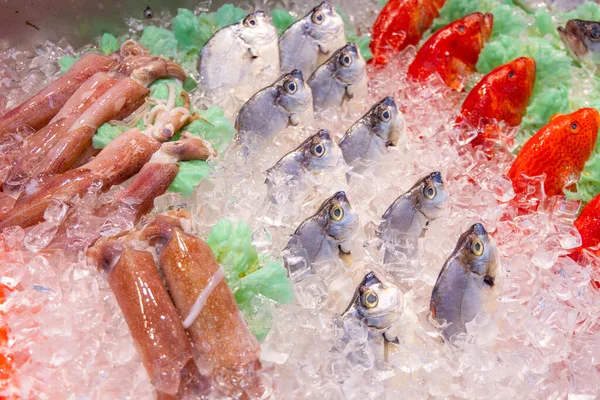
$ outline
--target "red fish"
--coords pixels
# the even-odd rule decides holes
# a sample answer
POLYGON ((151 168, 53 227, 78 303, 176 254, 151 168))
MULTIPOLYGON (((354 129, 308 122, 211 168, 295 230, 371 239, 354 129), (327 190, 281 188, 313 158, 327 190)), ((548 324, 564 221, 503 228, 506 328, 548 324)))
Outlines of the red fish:
POLYGON ((447 85, 459 91, 463 91, 463 85, 466 78, 475 71, 475 66, 484 44, 490 37, 493 26, 493 15, 476 12, 452 23, 437 32, 426 41, 416 55, 414 60, 409 67, 407 77, 413 80, 423 82, 433 74, 438 73, 447 85))
POLYGON ((426 30, 430 28, 434 19, 439 15, 439 10, 444 4, 446 0, 390 0, 382 10, 373 26, 370 48, 374 56, 372 62, 377 65, 386 65, 390 51, 399 52, 409 45, 416 45, 419 41, 426 30))
POLYGON ((563 189, 577 180, 586 162, 592 154, 596 141, 600 124, 600 115, 596 109, 590 108, 583 108, 570 114, 563 115, 559 114, 552 117, 547 125, 543 127, 531 138, 524 145, 510 169, 507 176, 512 180, 516 195, 526 195, 528 186, 526 177, 540 176, 545 173, 544 190, 546 196, 551 197, 563 194, 563 189))
MULTIPOLYGON (((460 113, 455 123, 467 122, 470 126, 478 128, 481 132, 470 142, 473 147, 486 144, 485 139, 498 139, 500 135, 500 128, 498 124, 502 120, 507 126, 518 126, 521 122, 531 96, 535 79, 535 62, 532 58, 520 57, 506 64, 497 67, 484 77, 469 93, 462 106, 460 113)), ((490 157, 494 150, 485 148, 486 152, 490 157)))
MULTIPOLYGON (((600 249, 591 249, 600 246, 600 195, 597 195, 584 207, 579 216, 575 221, 574 224, 580 234, 582 242, 582 245, 574 250, 569 256, 579 263, 585 258, 584 251, 585 250, 600 258, 600 249)), ((596 288, 600 288, 600 282, 593 282, 596 288)))

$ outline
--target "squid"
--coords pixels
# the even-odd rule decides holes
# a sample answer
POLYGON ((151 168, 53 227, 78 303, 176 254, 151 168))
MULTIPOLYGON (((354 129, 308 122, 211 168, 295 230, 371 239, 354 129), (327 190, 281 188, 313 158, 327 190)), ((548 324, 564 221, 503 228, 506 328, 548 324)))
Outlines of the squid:
POLYGON ((154 81, 161 78, 172 77, 183 81, 186 77, 185 73, 179 65, 154 56, 151 61, 133 71, 130 76, 122 79, 108 90, 81 115, 68 131, 58 138, 55 145, 51 148, 39 164, 37 170, 33 171, 33 176, 40 173, 58 173, 68 171, 85 151, 92 146, 93 135, 100 125, 113 119, 124 116, 120 113, 125 109, 127 114, 138 108, 144 101, 149 92, 147 88, 154 81))
POLYGON ((263 390, 254 372, 261 368, 259 357, 260 347, 256 339, 250 332, 241 314, 231 291, 224 277, 224 272, 218 264, 207 243, 195 236, 184 232, 180 220, 171 216, 159 215, 142 232, 141 238, 157 246, 159 263, 166 281, 170 294, 197 353, 196 361, 201 373, 210 374, 214 382, 227 382, 225 386, 231 388, 224 395, 239 398, 259 398, 263 390))
POLYGON ((163 143, 160 148, 142 168, 130 184, 118 190, 109 201, 100 203, 89 214, 73 208, 69 210, 48 248, 61 249, 75 248, 93 243, 100 235, 104 224, 112 219, 111 216, 120 215, 124 222, 135 224, 152 209, 156 198, 165 193, 179 171, 179 161, 204 160, 214 155, 214 151, 201 139, 197 137, 191 137, 172 142, 163 143), (82 243, 79 239, 84 225, 87 225, 86 240, 82 243), (68 230, 73 226, 77 226, 76 233, 72 233, 68 230))
POLYGON ((113 69, 121 60, 121 55, 117 53, 107 56, 91 53, 81 58, 61 77, 14 109, 0 117, 0 141, 23 126, 27 126, 37 131, 47 125, 50 120, 55 116, 79 87, 89 78, 97 72, 107 72, 113 69))
POLYGON ((14 180, 21 182, 42 173, 57 173, 64 172, 78 165, 84 164, 91 156, 90 152, 93 135, 100 125, 114 119, 120 120, 128 116, 142 105, 149 92, 147 88, 154 80, 165 77, 174 77, 181 80, 185 80, 185 72, 176 64, 157 57, 131 56, 117 67, 115 78, 107 75, 96 74, 82 85, 48 125, 34 134, 26 138, 22 146, 15 153, 15 165, 7 181, 14 180))
MULTIPOLYGON (((170 110, 157 106, 152 112, 152 118, 156 117, 154 123, 146 128, 143 132, 136 128, 132 128, 117 137, 92 160, 80 167, 68 171, 64 173, 51 176, 36 185, 30 184, 24 195, 19 198, 11 210, 0 216, 0 229, 11 226, 19 226, 26 228, 42 221, 45 211, 54 199, 68 201, 76 196, 82 196, 95 183, 100 183, 104 192, 114 185, 122 183, 137 173, 151 158, 154 153, 161 147, 161 143, 168 140, 183 126, 192 118, 189 111, 190 102, 188 95, 183 92, 184 106, 174 108, 170 110)), ((208 148, 203 154, 211 154, 208 148)))
POLYGON ((129 243, 130 235, 119 238, 112 237, 100 239, 88 252, 88 261, 104 274, 123 314, 143 363, 152 383, 158 392, 158 398, 179 398, 206 393, 210 388, 210 379, 199 372, 193 359, 192 346, 181 321, 180 317, 165 288, 151 253, 147 251, 134 249, 129 243))

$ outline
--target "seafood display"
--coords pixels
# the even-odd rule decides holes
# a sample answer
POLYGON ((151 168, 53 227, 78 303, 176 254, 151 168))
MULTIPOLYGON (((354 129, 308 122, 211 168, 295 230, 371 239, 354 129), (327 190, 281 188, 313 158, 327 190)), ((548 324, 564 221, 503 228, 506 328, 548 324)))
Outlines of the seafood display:
POLYGON ((600 122, 600 81, 597 54, 600 8, 597 2, 551 1, 384 0, 379 2, 285 3, 287 10, 265 3, 226 4, 213 11, 179 9, 176 16, 146 8, 141 19, 127 18, 128 33, 105 33, 94 43, 75 51, 63 41, 30 50, 0 46, 0 236, 0 399, 43 398, 238 399, 556 398, 589 399, 600 397, 597 343, 600 339, 600 156, 597 145, 600 122))

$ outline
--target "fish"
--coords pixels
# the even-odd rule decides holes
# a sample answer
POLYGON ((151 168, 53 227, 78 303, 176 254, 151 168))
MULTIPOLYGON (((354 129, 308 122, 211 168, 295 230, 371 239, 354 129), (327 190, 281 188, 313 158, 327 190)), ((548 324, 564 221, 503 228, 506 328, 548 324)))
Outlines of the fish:
POLYGON ((304 80, 302 72, 296 69, 289 73, 283 75, 274 83, 259 91, 244 104, 236 116, 235 127, 238 132, 236 138, 239 143, 247 143, 257 138, 265 140, 271 139, 290 125, 296 126, 302 122, 302 115, 306 112, 312 113, 312 94, 310 88, 304 80))
POLYGON ((476 223, 459 237, 456 247, 441 269, 433 290, 430 303, 430 310, 434 319, 446 326, 442 326, 442 336, 452 344, 457 334, 466 333, 466 324, 473 320, 479 312, 486 308, 484 303, 488 295, 493 292, 498 265, 496 244, 481 223, 476 223))
POLYGON ((404 128, 404 120, 402 115, 399 111, 392 97, 386 97, 371 107, 368 112, 350 127, 343 136, 339 143, 345 162, 356 171, 360 172, 363 169, 358 165, 359 161, 365 161, 369 163, 377 162, 384 154, 387 148, 392 146, 396 146, 404 128))
POLYGON ((330 2, 322 2, 305 16, 294 23, 283 33, 279 40, 279 47, 281 70, 285 72, 295 69, 299 69, 305 77, 309 77, 317 67, 327 60, 333 52, 344 46, 346 42, 344 23, 341 17, 334 9, 330 2))
POLYGON ((278 189, 284 186, 290 189, 291 192, 297 187, 304 176, 310 173, 324 171, 328 169, 333 168, 341 162, 342 158, 341 152, 338 146, 332 139, 330 133, 327 129, 321 129, 315 134, 309 137, 295 149, 285 155, 272 167, 266 171, 266 183, 268 187, 268 191, 271 195, 278 189))
POLYGON ((440 172, 432 172, 415 183, 412 188, 395 200, 388 208, 382 216, 382 221, 377 229, 377 235, 385 244, 384 265, 399 262, 398 252, 402 251, 408 258, 415 258, 417 253, 416 240, 424 236, 428 228, 430 222, 441 217, 445 211, 445 206, 449 196, 445 186, 440 172), (407 240, 410 245, 404 245, 407 240))
POLYGON ((379 14, 372 28, 372 39, 370 43, 370 48, 374 56, 371 62, 375 65, 385 65, 392 54, 398 53, 410 45, 416 45, 421 39, 423 35, 431 26, 434 20, 439 14, 439 10, 444 4, 446 0, 389 0, 379 14))
POLYGON ((588 60, 592 62, 596 67, 596 74, 600 74, 600 68, 597 67, 600 65, 600 21, 589 21, 574 19, 567 21, 565 27, 558 27, 557 29, 561 38, 572 55, 575 59, 581 62, 588 60))
POLYGON ((378 230, 380 237, 386 240, 391 240, 393 236, 391 230, 403 234, 411 235, 417 237, 423 237, 427 229, 430 222, 442 216, 445 210, 445 205, 449 196, 444 184, 441 173, 436 171, 431 173, 417 181, 412 188, 397 198, 388 208, 382 216, 383 222, 379 225, 378 230))
POLYGON ((489 13, 483 14, 477 11, 451 23, 438 31, 428 39, 418 51, 413 62, 409 66, 406 78, 423 83, 431 76, 437 73, 447 85, 458 91, 462 91, 466 80, 476 69, 475 67, 480 53, 491 34, 493 27, 493 15, 489 13))
POLYGON ((359 221, 357 213, 353 209, 344 191, 340 191, 324 201, 316 213, 301 223, 282 252, 282 257, 289 276, 294 281, 300 281, 315 268, 314 264, 331 261, 337 258, 339 253, 350 254, 350 249, 355 235, 359 227, 359 221))
POLYGON ((390 328, 401 319, 404 308, 404 298, 402 293, 395 285, 383 282, 371 271, 365 275, 363 279, 356 289, 350 303, 342 315, 344 317, 353 317, 358 319, 366 325, 372 335, 381 336, 386 340, 390 342, 399 342, 398 338, 388 334, 390 328))
POLYGON ((244 95, 239 92, 240 86, 248 85, 252 93, 271 82, 280 74, 278 36, 269 16, 264 11, 257 11, 250 14, 239 22, 225 27, 217 31, 208 41, 202 49, 199 61, 199 71, 202 82, 209 90, 237 88, 235 94, 244 95))
MULTIPOLYGON (((580 214, 574 222, 574 225, 578 231, 581 237, 581 245, 570 252, 569 257, 581 264, 586 260, 586 253, 590 253, 596 257, 600 257, 600 194, 592 199, 588 204, 584 206, 580 214)), ((600 282, 592 279, 592 284, 596 289, 600 289, 600 282)))
POLYGON ((536 64, 534 59, 526 57, 520 57, 506 64, 499 66, 483 77, 480 81, 469 93, 463 103, 459 114, 456 120, 456 125, 465 124, 480 130, 471 142, 471 147, 484 146, 484 150, 489 157, 493 157, 493 148, 486 147, 486 139, 498 140, 500 136, 500 128, 498 124, 502 121, 509 126, 516 126, 520 125, 530 99, 535 81, 536 71, 536 64))
POLYGON ((600 115, 595 108, 583 108, 569 114, 558 114, 553 116, 548 123, 526 142, 518 154, 507 175, 512 181, 515 193, 519 196, 528 196, 528 178, 545 174, 544 191, 547 197, 563 195, 563 189, 577 181, 587 161, 592 155, 597 138, 600 125, 600 115))
POLYGON ((318 112, 331 107, 338 107, 354 98, 356 96, 364 96, 367 92, 366 63, 359 51, 355 43, 349 43, 338 50, 324 63, 315 70, 308 80, 308 85, 310 86, 313 97, 313 102, 314 110, 318 112))

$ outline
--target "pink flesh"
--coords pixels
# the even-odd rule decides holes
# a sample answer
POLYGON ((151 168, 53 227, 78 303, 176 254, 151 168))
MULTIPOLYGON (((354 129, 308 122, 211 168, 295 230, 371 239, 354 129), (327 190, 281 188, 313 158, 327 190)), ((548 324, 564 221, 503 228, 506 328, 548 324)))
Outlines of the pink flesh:
POLYGON ((97 72, 108 71, 115 67, 118 61, 117 57, 95 54, 88 54, 78 61, 62 76, 57 80, 14 109, 0 117, 0 139, 11 132, 15 132, 20 126, 26 125, 38 130, 44 127, 59 111, 72 95, 86 80, 97 72))

